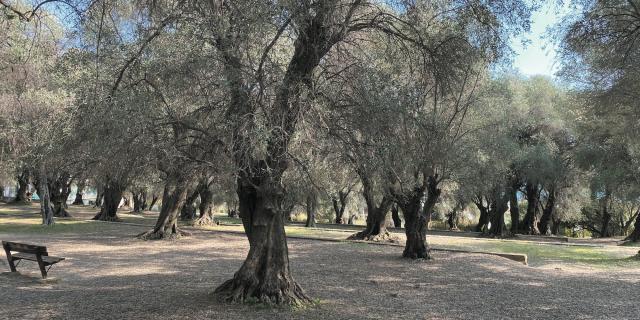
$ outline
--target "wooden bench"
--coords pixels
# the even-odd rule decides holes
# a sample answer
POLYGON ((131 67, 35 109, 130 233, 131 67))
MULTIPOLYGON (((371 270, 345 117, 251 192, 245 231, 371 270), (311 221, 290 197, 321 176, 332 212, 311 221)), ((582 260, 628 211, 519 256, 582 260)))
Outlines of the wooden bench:
POLYGON ((16 267, 20 262, 22 260, 34 261, 38 263, 43 279, 46 279, 48 270, 55 264, 65 259, 64 258, 49 256, 46 247, 42 246, 4 241, 2 241, 2 245, 5 251, 11 271, 12 272, 17 272, 16 267), (13 255, 12 252, 18 252, 13 255), (16 261, 19 263, 14 263, 16 261))

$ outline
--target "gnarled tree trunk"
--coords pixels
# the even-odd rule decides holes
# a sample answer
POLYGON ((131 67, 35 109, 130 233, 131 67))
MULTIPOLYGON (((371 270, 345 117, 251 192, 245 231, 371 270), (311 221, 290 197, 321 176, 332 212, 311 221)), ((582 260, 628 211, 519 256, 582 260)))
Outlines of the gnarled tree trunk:
POLYGON ((493 193, 493 199, 490 205, 491 227, 489 231, 489 234, 494 237, 502 238, 508 235, 507 229, 505 223, 505 213, 507 210, 508 205, 510 196, 508 192, 501 192, 500 188, 497 188, 493 193))
POLYGON ((77 185, 77 188, 75 197, 73 203, 72 201, 72 205, 84 205, 83 196, 84 190, 86 185, 86 181, 84 179, 80 179, 80 180, 77 185))
POLYGON ((538 226, 540 233, 544 235, 552 235, 552 221, 553 213, 555 205, 555 190, 552 188, 550 188, 548 198, 546 203, 543 209, 543 213, 540 219, 538 226))
POLYGON ((640 241, 640 214, 637 214, 636 217, 634 225, 634 231, 628 236, 627 236, 625 240, 629 241, 636 242, 640 241))
POLYGON ((180 210, 184 205, 188 194, 188 190, 192 188, 190 178, 183 175, 179 172, 173 172, 168 175, 164 188, 162 206, 156 224, 152 230, 140 234, 136 237, 145 240, 172 239, 190 234, 178 228, 178 219, 180 215, 180 210))
POLYGON ((395 242, 395 240, 387 230, 387 215, 393 203, 392 196, 384 195, 380 202, 380 205, 376 206, 374 195, 373 184, 366 172, 359 170, 359 174, 361 178, 363 187, 363 194, 367 207, 367 211, 366 228, 363 230, 348 237, 349 240, 385 241, 391 241, 395 242))
POLYGON ((485 207, 484 203, 485 201, 485 196, 476 196, 476 197, 473 201, 480 213, 479 221, 474 230, 476 232, 486 232, 484 231, 488 228, 489 218, 489 203, 485 207))
POLYGON ((403 253, 403 257, 414 259, 430 259, 430 253, 426 237, 428 229, 428 220, 426 215, 430 214, 438 201, 441 191, 438 187, 437 177, 427 176, 425 186, 416 189, 411 193, 400 198, 396 197, 396 199, 401 199, 398 203, 402 210, 405 218, 405 233, 407 239, 403 253), (426 189, 426 199, 423 198, 426 189))
POLYGON ((199 196, 200 192, 201 185, 197 185, 194 189, 187 191, 187 196, 181 208, 180 217, 181 220, 194 220, 196 217, 196 201, 199 196))
POLYGON ((117 211, 121 201, 122 201, 124 191, 126 187, 117 181, 110 179, 108 179, 103 188, 102 206, 100 212, 92 220, 119 222, 122 220, 117 216, 117 211))
POLYGON ((200 214, 198 220, 197 218, 193 225, 202 226, 208 226, 218 224, 214 217, 214 192, 213 188, 214 184, 210 182, 205 182, 199 190, 200 201, 199 210, 200 214))
POLYGON ((99 182, 96 186, 96 198, 94 207, 98 208, 102 207, 104 198, 104 186, 100 183, 99 182))
POLYGON ((345 192, 341 190, 341 191, 338 192, 338 197, 336 200, 335 196, 332 200, 333 207, 336 214, 335 223, 338 224, 342 224, 344 223, 343 218, 347 203, 349 192, 345 192))
POLYGON ((155 193, 152 194, 152 199, 148 207, 149 210, 153 210, 153 208, 156 204, 159 199, 159 195, 155 193))
POLYGON ((527 183, 526 188, 526 194, 528 203, 527 206, 527 211, 524 218, 522 222, 522 230, 521 230, 523 234, 538 234, 540 233, 536 223, 536 221, 538 214, 539 195, 540 191, 537 183, 527 183))
POLYGON ((43 165, 42 165, 40 172, 39 183, 38 182, 39 189, 40 203, 42 219, 42 225, 51 225, 55 223, 54 218, 54 213, 51 206, 48 183, 48 178, 43 165))
POLYGON ((30 169, 23 169, 17 177, 17 187, 16 196, 14 200, 14 203, 26 204, 31 202, 31 197, 29 193, 29 187, 31 183, 32 177, 30 169))

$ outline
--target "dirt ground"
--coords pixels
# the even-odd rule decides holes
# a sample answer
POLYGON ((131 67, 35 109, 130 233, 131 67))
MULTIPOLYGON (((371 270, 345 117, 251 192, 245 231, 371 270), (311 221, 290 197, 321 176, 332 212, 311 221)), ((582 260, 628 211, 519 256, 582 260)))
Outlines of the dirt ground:
MULTIPOLYGON (((435 259, 428 262, 414 262, 399 258, 402 248, 351 243, 336 243, 306 240, 289 240, 291 265, 295 278, 318 303, 314 306, 302 309, 274 308, 262 305, 242 305, 219 302, 211 293, 216 286, 232 276, 241 264, 248 249, 244 236, 202 231, 182 240, 147 242, 134 239, 134 235, 142 231, 140 227, 122 225, 89 234, 66 234, 36 235, 0 233, 0 239, 46 244, 51 254, 68 258, 51 269, 51 280, 40 281, 36 265, 27 261, 18 267, 22 275, 0 272, 0 319, 311 319, 635 319, 640 316, 640 270, 611 269, 603 270, 528 267, 507 259, 492 256, 446 253, 435 253, 435 259)), ((2 253, 0 268, 8 271, 6 259, 2 253)))

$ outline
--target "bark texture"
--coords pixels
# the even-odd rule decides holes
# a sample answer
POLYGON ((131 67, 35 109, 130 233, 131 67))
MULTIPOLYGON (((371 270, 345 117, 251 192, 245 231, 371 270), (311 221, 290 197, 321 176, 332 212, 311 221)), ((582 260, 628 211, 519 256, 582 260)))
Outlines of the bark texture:
POLYGON ((77 185, 77 188, 75 197, 73 203, 72 201, 72 205, 84 205, 83 197, 85 186, 86 188, 86 182, 84 179, 80 179, 80 180, 77 185))
POLYGON ((553 221, 552 220, 554 211, 555 203, 555 198, 556 196, 554 187, 548 190, 548 198, 543 209, 543 213, 538 224, 538 228, 541 234, 546 235, 552 235, 552 225, 553 221))
POLYGON ((51 207, 51 203, 50 198, 48 184, 48 179, 43 167, 41 170, 39 179, 39 195, 41 200, 40 203, 42 219, 42 225, 50 225, 54 224, 54 213, 51 207))
POLYGON ((399 214, 399 208, 397 204, 391 207, 392 216, 392 220, 395 228, 402 228, 402 221, 399 214))
POLYGON ((520 215, 518 199, 517 195, 521 185, 517 184, 512 185, 512 189, 510 191, 509 204, 509 208, 511 219, 511 225, 510 230, 511 234, 517 234, 520 228, 520 215))
POLYGON ((633 231, 625 240, 629 241, 636 242, 640 241, 640 214, 637 214, 634 225, 634 229, 633 231))
POLYGON ((199 190, 200 201, 199 210, 199 216, 194 223, 194 225, 201 226, 208 226, 218 224, 214 217, 214 196, 213 183, 210 181, 206 181, 199 190))
POLYGON ((313 191, 312 191, 310 192, 309 192, 306 198, 306 205, 307 217, 305 227, 315 227, 316 225, 316 218, 318 203, 318 198, 317 194, 313 191))
POLYGON ((337 224, 342 224, 344 223, 343 218, 347 203, 349 192, 350 194, 350 188, 347 192, 343 191, 342 190, 338 192, 338 197, 332 199, 332 204, 336 215, 335 222, 337 224))
POLYGON ((485 232, 488 228, 489 218, 489 205, 487 201, 484 196, 477 195, 473 200, 474 205, 475 204, 478 209, 480 213, 479 220, 474 230, 476 232, 485 232))

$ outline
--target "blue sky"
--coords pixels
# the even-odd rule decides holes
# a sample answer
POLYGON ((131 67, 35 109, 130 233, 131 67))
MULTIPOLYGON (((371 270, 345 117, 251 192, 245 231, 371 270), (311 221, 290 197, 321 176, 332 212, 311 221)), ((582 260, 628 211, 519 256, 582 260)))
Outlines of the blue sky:
POLYGON ((513 40, 512 45, 514 50, 517 55, 513 60, 513 67, 517 69, 524 75, 543 75, 552 76, 558 69, 560 65, 556 55, 557 46, 553 43, 553 39, 548 34, 548 28, 556 24, 569 9, 566 7, 562 8, 558 11, 554 1, 547 1, 545 5, 532 15, 532 19, 531 32, 513 40), (523 39, 529 40, 528 44, 524 46, 521 44, 523 39))

